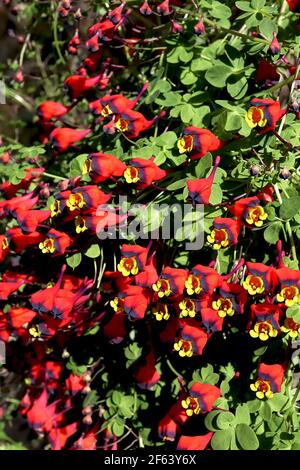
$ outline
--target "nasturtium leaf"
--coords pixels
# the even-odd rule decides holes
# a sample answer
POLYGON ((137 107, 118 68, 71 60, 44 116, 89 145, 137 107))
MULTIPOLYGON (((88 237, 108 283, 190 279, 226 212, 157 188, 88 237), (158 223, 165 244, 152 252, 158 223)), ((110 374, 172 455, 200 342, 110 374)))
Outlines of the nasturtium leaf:
POLYGON ((245 403, 237 406, 235 415, 237 424, 241 424, 243 423, 249 425, 251 421, 249 409, 248 405, 245 403))
POLYGON ((234 426, 235 424, 235 417, 233 413, 229 412, 226 411, 219 414, 217 418, 217 424, 218 428, 222 430, 227 429, 234 426))
POLYGON ((264 18, 259 24, 259 30, 262 35, 267 39, 271 41, 273 37, 273 33, 277 33, 278 27, 277 29, 277 24, 273 21, 267 18, 264 18))
POLYGON ((291 318, 295 321, 293 322, 300 324, 300 305, 298 304, 295 305, 287 308, 286 312, 286 316, 289 318, 291 318))
POLYGON ((269 400, 270 407, 271 407, 273 411, 280 411, 284 408, 288 401, 288 398, 284 395, 281 393, 275 393, 273 397, 269 400))
POLYGON ((264 231, 264 238, 266 241, 267 242, 271 244, 276 244, 279 239, 279 235, 282 228, 282 223, 278 221, 269 225, 264 231))
POLYGON ((215 65, 210 68, 206 73, 205 76, 205 80, 212 85, 217 88, 221 88, 225 87, 227 79, 230 75, 232 72, 232 68, 225 64, 221 64, 219 65, 215 65))
POLYGON ((265 401, 267 402, 263 402, 260 410, 260 414, 265 421, 270 421, 272 418, 272 409, 270 405, 269 401, 265 401))
POLYGON ((100 254, 100 248, 98 244, 93 244, 84 252, 85 256, 89 257, 90 258, 97 258, 100 254))
POLYGON ((239 423, 241 424, 237 424, 235 431, 236 435, 236 440, 240 447, 244 450, 254 450, 258 449, 259 445, 259 442, 255 433, 252 428, 248 425, 243 423, 239 423))
POLYGON ((232 436, 233 430, 230 428, 227 429, 217 430, 214 434, 211 441, 211 445, 214 450, 228 450, 230 447, 232 436))
POLYGON ((281 206, 280 205, 279 215, 281 219, 288 220, 292 218, 299 212, 300 204, 300 196, 294 196, 288 199, 284 199, 281 206))
POLYGON ((223 412, 218 410, 212 410, 205 418, 205 425, 208 430, 211 431, 215 432, 216 431, 219 429, 217 423, 217 417, 223 412))
POLYGON ((75 253, 75 254, 70 256, 66 258, 67 265, 74 269, 81 264, 82 257, 81 253, 75 253))

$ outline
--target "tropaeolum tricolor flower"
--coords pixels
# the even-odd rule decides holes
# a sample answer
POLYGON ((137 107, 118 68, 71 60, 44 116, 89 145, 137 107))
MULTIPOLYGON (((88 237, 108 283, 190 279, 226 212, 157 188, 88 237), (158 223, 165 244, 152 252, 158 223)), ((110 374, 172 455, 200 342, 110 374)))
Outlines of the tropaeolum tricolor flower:
POLYGON ((269 365, 264 363, 260 363, 258 370, 258 377, 256 381, 250 385, 251 390, 256 393, 257 398, 262 399, 266 398, 271 399, 275 393, 280 393, 284 377, 284 368, 279 364, 275 364, 269 365))

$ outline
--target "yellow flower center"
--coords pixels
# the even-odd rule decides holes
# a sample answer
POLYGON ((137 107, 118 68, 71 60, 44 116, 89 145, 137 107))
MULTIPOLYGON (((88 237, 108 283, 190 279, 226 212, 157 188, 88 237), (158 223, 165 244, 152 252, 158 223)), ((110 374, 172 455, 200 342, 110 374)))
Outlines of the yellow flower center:
POLYGON ((152 312, 155 316, 157 321, 166 320, 167 320, 170 318, 170 314, 168 310, 168 305, 160 302, 159 302, 152 308, 152 312))
POLYGON ((171 290, 169 281, 165 279, 159 279, 156 283, 152 285, 153 290, 158 293, 158 297, 162 298, 162 297, 166 296, 170 296, 172 292, 171 290))
POLYGON ((76 234, 77 233, 81 233, 87 230, 88 230, 88 226, 87 228, 85 220, 83 217, 79 216, 78 215, 75 219, 76 234))
POLYGON ((256 382, 250 385, 250 389, 256 393, 257 398, 262 399, 266 397, 267 398, 271 398, 273 397, 273 393, 270 386, 270 382, 265 380, 259 379, 256 382))
POLYGON ((112 114, 113 114, 113 113, 109 105, 107 104, 101 111, 101 116, 103 117, 107 117, 112 114))
POLYGON ((266 322, 258 322, 254 325, 254 329, 250 330, 250 336, 253 338, 258 338, 263 341, 265 341, 272 337, 276 337, 278 333, 278 331, 274 329, 269 321, 264 321, 266 322))
POLYGON ((87 158, 89 159, 86 159, 82 167, 82 175, 84 175, 89 174, 92 170, 92 163, 91 159, 87 158))
POLYGON ((194 318, 196 314, 196 306, 194 301, 190 299, 184 299, 179 303, 179 307, 181 311, 181 314, 179 314, 183 317, 189 317, 194 318))
POLYGON ((184 135, 183 137, 178 140, 177 145, 180 154, 191 152, 193 148, 193 140, 194 140, 192 135, 184 135))
POLYGON ((127 183, 137 183, 139 180, 139 173, 137 168, 132 166, 128 166, 124 172, 124 175, 123 175, 127 183))
POLYGON ((248 291, 250 295, 260 294, 264 292, 265 288, 264 287, 264 282, 262 277, 249 274, 243 282, 242 285, 244 289, 248 291))
POLYGON ((178 340, 174 342, 174 350, 178 352, 180 357, 190 357, 193 355, 193 351, 192 342, 181 339, 178 340))
POLYGON ((276 298, 278 302, 284 302, 286 306, 290 307, 297 303, 299 303, 300 301, 299 289, 295 286, 286 286, 281 289, 281 290, 279 294, 277 294, 276 298))
POLYGON ((291 318, 286 318, 284 322, 284 324, 281 328, 281 331, 285 333, 289 333, 287 334, 293 339, 297 338, 300 332, 300 325, 294 322, 295 321, 291 318))
POLYGON ((182 400, 181 404, 184 409, 185 409, 187 416, 191 416, 194 414, 198 415, 200 412, 201 411, 198 399, 190 396, 183 400, 182 400))
POLYGON ((83 197, 82 193, 78 192, 77 193, 71 194, 66 202, 67 207, 71 210, 69 211, 79 210, 86 204, 83 197))
POLYGON ((34 338, 40 337, 41 336, 41 332, 39 327, 37 324, 36 326, 32 326, 29 330, 29 334, 34 338))
POLYGON ((188 277, 187 282, 186 280, 185 285, 188 295, 199 294, 202 290, 200 279, 199 277, 193 274, 190 274, 188 277))
POLYGON ((123 257, 117 267, 118 271, 122 273, 123 276, 129 276, 130 274, 135 275, 139 272, 136 259, 133 257, 128 257, 130 258, 123 257))
POLYGON ((263 225, 263 221, 267 219, 268 215, 267 214, 262 207, 258 205, 258 206, 249 209, 246 219, 245 219, 248 224, 253 225, 253 224, 258 227, 260 227, 263 225))
POLYGON ((124 133, 124 132, 128 131, 129 128, 128 123, 125 119, 121 118, 119 118, 116 122, 115 127, 116 125, 117 130, 124 133))
POLYGON ((39 248, 41 249, 42 253, 54 253, 55 251, 54 240, 53 238, 49 238, 45 240, 44 241, 39 243, 39 248))
POLYGON ((51 205, 50 207, 51 213, 51 217, 54 217, 60 214, 61 212, 60 206, 60 202, 59 200, 55 200, 51 205))
POLYGON ((227 298, 220 297, 218 300, 212 302, 212 308, 217 311, 218 311, 218 316, 222 318, 223 318, 227 315, 229 316, 233 316, 234 312, 233 305, 231 300, 227 298))
POLYGON ((115 297, 114 299, 110 301, 110 305, 113 309, 114 311, 119 313, 124 311, 124 300, 123 298, 115 297))
POLYGON ((264 112, 262 108, 254 106, 250 107, 246 114, 245 119, 247 123, 250 128, 255 128, 256 126, 263 127, 267 124, 267 120, 264 116, 264 112))
POLYGON ((2 250, 7 250, 9 246, 8 241, 8 240, 5 236, 2 241, 2 250))
POLYGON ((207 238, 208 242, 213 245, 213 249, 219 250, 219 249, 227 247, 229 244, 229 238, 226 229, 222 228, 223 229, 213 229, 211 233, 207 238))

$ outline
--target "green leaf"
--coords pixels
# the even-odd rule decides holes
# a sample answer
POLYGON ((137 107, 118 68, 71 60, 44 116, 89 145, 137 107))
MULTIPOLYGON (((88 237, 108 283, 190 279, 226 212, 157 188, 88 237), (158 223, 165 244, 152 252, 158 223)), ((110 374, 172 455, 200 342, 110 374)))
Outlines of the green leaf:
POLYGON ((246 77, 239 77, 237 80, 235 76, 234 78, 236 81, 230 82, 232 77, 230 77, 229 81, 227 84, 227 90, 231 97, 237 100, 238 100, 245 96, 246 93, 248 89, 248 81, 246 77))
POLYGON ((285 199, 280 207, 279 214, 280 218, 283 219, 288 220, 292 218, 298 213, 300 205, 300 196, 294 196, 287 199, 285 199))
POLYGON ((100 248, 98 244, 93 244, 84 252, 85 256, 89 257, 90 258, 95 258, 99 257, 100 253, 100 248))
POLYGON ((196 178, 200 178, 204 177, 208 169, 210 169, 212 166, 212 155, 209 153, 208 152, 205 156, 200 159, 199 160, 196 165, 194 170, 196 178))
POLYGON ((273 37, 273 32, 277 33, 278 29, 276 23, 267 18, 264 18, 259 24, 259 30, 262 35, 263 36, 267 39, 271 41, 273 37))
POLYGON ((205 418, 205 425, 208 430, 214 432, 218 430, 217 423, 217 418, 221 412, 222 411, 216 410, 212 410, 205 418))
POLYGON ((113 422, 111 428, 112 434, 116 436, 117 437, 121 437, 124 433, 124 426, 123 422, 122 424, 118 422, 113 422))
POLYGON ((180 77, 181 83, 185 85, 191 85, 197 82, 198 78, 194 73, 188 70, 183 70, 180 77))
POLYGON ((227 79, 230 75, 232 72, 232 68, 224 64, 219 64, 221 65, 216 65, 211 68, 206 72, 205 77, 205 78, 208 82, 209 83, 217 88, 221 88, 225 87, 227 79))
POLYGON ((276 244, 279 239, 279 235, 282 228, 282 223, 277 221, 269 225, 264 231, 264 238, 266 241, 267 242, 271 244, 276 244))
POLYGON ((259 448, 259 442, 255 433, 251 427, 246 424, 242 423, 241 423, 236 426, 236 439, 238 443, 243 450, 255 450, 259 448))
POLYGON ((70 162, 70 177, 74 177, 79 176, 82 172, 82 168, 89 155, 90 154, 82 154, 80 155, 79 155, 74 159, 70 162))
POLYGON ((66 258, 66 261, 68 265, 69 266, 73 269, 80 265, 82 258, 82 257, 81 253, 75 253, 75 254, 66 258))
POLYGON ((240 404, 236 409, 236 423, 238 424, 242 424, 250 425, 251 420, 250 418, 250 414, 248 406, 245 402, 244 404, 240 404))
POLYGON ((229 450, 233 433, 233 432, 231 428, 227 428, 229 429, 218 430, 215 432, 213 436, 211 441, 211 445, 214 450, 229 450))
POLYGON ((229 412, 221 412, 217 418, 217 424, 219 428, 220 429, 225 430, 223 429, 227 429, 235 425, 235 417, 233 413, 229 412))
POLYGON ((271 407, 273 411, 280 411, 284 408, 288 401, 288 398, 284 395, 280 393, 275 393, 271 399, 269 401, 270 407, 271 407))
POLYGON ((83 402, 83 407, 92 406, 94 406, 97 402, 99 399, 99 397, 96 391, 97 390, 92 390, 85 398, 83 402))
POLYGON ((268 401, 264 402, 263 402, 260 410, 260 414, 265 421, 271 421, 272 417, 272 409, 268 401))
POLYGON ((230 132, 231 131, 240 129, 242 125, 242 119, 240 115, 234 112, 231 112, 227 114, 227 119, 226 121, 225 130, 230 132))
POLYGON ((300 324, 300 306, 299 304, 287 308, 286 312, 286 316, 293 319, 295 323, 300 324))

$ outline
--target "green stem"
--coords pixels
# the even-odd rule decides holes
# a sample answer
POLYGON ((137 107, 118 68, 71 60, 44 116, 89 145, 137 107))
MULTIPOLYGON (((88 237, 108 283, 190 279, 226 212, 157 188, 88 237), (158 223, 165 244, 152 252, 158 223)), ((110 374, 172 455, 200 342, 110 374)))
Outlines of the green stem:
POLYGON ((298 396, 300 392, 300 381, 299 379, 295 393, 291 402, 292 406, 296 403, 298 396))
POLYGON ((56 9, 54 14, 53 25, 54 47, 55 45, 56 50, 60 60, 59 61, 60 63, 65 64, 66 62, 62 54, 59 43, 58 38, 58 20, 59 16, 58 9, 56 9))
MULTIPOLYGON (((291 227, 289 220, 285 222, 286 230, 287 232, 289 237, 291 248, 292 257, 294 261, 298 262, 296 250, 295 243, 291 227)), ((283 202, 277 183, 273 185, 278 201, 280 204, 281 206, 283 202)))
POLYGON ((66 178, 56 175, 46 172, 43 172, 43 176, 49 177, 49 178, 61 180, 66 181, 68 181, 68 178, 66 178))
POLYGON ((173 372, 176 377, 181 377, 182 379, 182 375, 174 368, 169 359, 166 359, 166 363, 171 371, 173 372))

